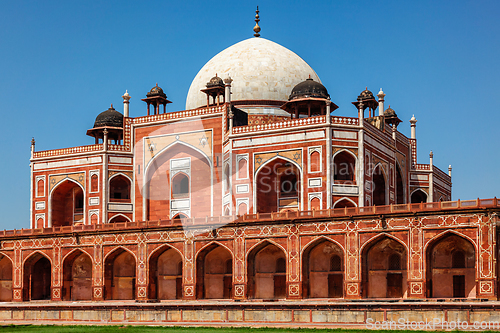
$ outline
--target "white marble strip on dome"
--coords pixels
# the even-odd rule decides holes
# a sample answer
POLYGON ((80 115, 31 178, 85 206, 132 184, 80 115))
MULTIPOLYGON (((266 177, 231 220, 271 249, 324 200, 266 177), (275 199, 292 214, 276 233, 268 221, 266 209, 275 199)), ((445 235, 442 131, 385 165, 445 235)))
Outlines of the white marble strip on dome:
POLYGON ((278 44, 263 38, 250 38, 229 47, 218 54, 205 64, 193 80, 188 93, 186 103, 187 110, 206 105, 206 95, 199 90, 205 89, 210 79, 216 75, 224 79, 229 75, 233 79, 232 86, 232 100, 270 100, 287 101, 293 87, 310 76, 314 80, 321 83, 320 79, 313 69, 301 58, 297 54, 278 44))

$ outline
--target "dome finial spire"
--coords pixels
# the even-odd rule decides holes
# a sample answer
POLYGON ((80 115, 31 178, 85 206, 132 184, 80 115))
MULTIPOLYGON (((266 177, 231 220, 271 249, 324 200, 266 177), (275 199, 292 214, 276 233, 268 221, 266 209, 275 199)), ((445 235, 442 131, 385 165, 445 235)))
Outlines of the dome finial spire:
POLYGON ((260 37, 259 31, 260 33, 261 29, 258 23, 259 23, 260 19, 259 14, 259 10, 257 5, 257 8, 255 18, 256 25, 255 26, 253 29, 255 33, 254 36, 256 37, 260 37))

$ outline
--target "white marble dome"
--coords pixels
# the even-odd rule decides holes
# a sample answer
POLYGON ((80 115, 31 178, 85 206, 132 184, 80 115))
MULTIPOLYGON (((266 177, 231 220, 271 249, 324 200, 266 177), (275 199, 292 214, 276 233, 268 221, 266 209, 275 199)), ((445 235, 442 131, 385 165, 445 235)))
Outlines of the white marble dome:
POLYGON ((228 75, 233 79, 231 101, 244 100, 264 100, 287 101, 294 86, 310 77, 316 81, 321 82, 314 70, 301 58, 297 54, 278 44, 260 37, 247 39, 229 47, 215 56, 202 67, 192 82, 186 99, 186 109, 193 109, 207 104, 206 95, 199 90, 206 88, 207 82, 216 75, 225 79, 228 75))

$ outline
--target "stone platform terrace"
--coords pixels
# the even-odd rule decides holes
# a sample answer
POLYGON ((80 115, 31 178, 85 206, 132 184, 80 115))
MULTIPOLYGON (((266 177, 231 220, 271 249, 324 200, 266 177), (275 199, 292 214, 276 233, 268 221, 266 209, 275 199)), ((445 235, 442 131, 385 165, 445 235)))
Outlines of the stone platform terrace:
POLYGON ((407 325, 406 329, 417 329, 409 325, 430 323, 432 329, 454 329, 453 325, 460 324, 459 328, 471 330, 475 328, 496 330, 500 329, 500 302, 481 300, 455 300, 435 299, 426 301, 378 300, 354 301, 331 301, 317 299, 304 301, 221 301, 167 301, 155 303, 143 303, 131 301, 79 302, 62 302, 42 301, 26 303, 0 303, 0 322, 4 324, 79 324, 97 325, 108 324, 186 326, 235 326, 304 327, 329 328, 338 327, 361 328, 374 328, 376 321, 380 326, 385 321, 393 321, 393 329, 397 323, 407 325))

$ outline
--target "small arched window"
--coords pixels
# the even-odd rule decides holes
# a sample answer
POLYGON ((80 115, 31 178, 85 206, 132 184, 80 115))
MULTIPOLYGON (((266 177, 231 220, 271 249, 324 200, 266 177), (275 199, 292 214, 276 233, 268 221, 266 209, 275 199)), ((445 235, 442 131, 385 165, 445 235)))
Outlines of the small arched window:
POLYGON ((91 176, 91 192, 98 192, 98 176, 99 175, 95 174, 91 176))
POLYGON ((336 255, 334 255, 331 257, 330 264, 330 271, 341 271, 342 269, 342 265, 340 256, 336 255))
POLYGON ((45 194, 45 181, 43 179, 39 179, 37 183, 37 197, 43 197, 45 194))
POLYGON ((172 194, 173 198, 180 198, 185 197, 189 195, 189 180, 188 176, 182 173, 177 173, 172 180, 172 194))
POLYGON ((465 268, 466 266, 465 259, 465 255, 463 251, 457 250, 459 251, 454 251, 452 254, 452 268, 465 268))
POLYGON ((317 151, 315 151, 310 154, 310 172, 319 172, 321 168, 320 161, 320 153, 317 151))
POLYGON ((110 182, 110 201, 115 201, 130 200, 130 183, 128 179, 121 175, 120 175, 113 177, 110 182))
POLYGON ((227 194, 230 190, 230 174, 229 165, 226 165, 224 169, 224 189, 227 194))
POLYGON ((241 179, 245 179, 248 177, 247 166, 247 160, 245 159, 241 159, 238 163, 238 178, 241 179))
POLYGON ((389 262, 388 264, 389 270, 401 270, 401 256, 397 254, 392 254, 389 258, 389 262))

